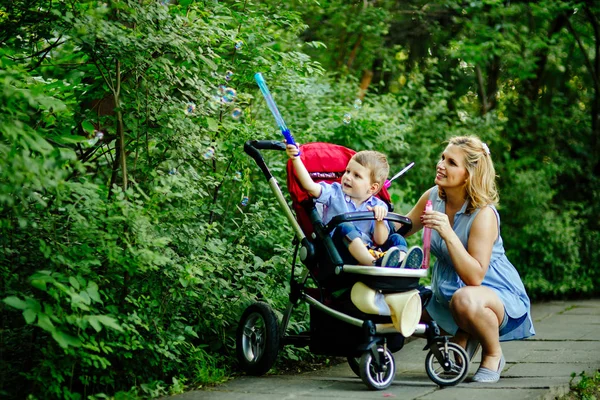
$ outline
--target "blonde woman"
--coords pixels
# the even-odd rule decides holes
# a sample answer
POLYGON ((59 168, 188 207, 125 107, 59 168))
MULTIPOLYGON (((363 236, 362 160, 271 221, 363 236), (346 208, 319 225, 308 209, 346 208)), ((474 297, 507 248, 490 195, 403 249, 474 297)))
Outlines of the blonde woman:
POLYGON ((495 182, 495 171, 488 146, 475 136, 461 136, 450 139, 436 166, 435 186, 424 193, 407 216, 414 222, 410 234, 414 234, 424 227, 432 228, 431 251, 437 258, 432 271, 432 285, 433 296, 426 308, 428 315, 436 321, 443 330, 454 336, 454 341, 466 348, 470 357, 476 350, 478 342, 482 346, 482 357, 480 367, 471 380, 478 382, 494 383, 498 381, 505 364, 500 342, 526 338, 535 334, 530 309, 530 301, 517 271, 506 257, 500 232, 500 218, 495 206, 499 202, 495 182), (432 200, 433 211, 424 212, 427 200, 432 200))

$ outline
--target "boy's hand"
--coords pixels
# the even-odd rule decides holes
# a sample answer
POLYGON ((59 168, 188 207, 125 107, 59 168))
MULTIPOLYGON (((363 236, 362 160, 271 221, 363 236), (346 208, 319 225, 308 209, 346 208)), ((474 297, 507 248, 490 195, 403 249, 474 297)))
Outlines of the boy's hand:
POLYGON ((294 159, 295 159, 299 156, 300 152, 299 149, 299 145, 297 142, 296 145, 288 144, 287 144, 286 148, 286 152, 289 158, 293 160, 294 159))
POLYGON ((376 221, 383 221, 383 218, 387 215, 388 211, 386 207, 380 206, 379 205, 373 207, 367 206, 367 209, 374 212, 374 214, 376 221))

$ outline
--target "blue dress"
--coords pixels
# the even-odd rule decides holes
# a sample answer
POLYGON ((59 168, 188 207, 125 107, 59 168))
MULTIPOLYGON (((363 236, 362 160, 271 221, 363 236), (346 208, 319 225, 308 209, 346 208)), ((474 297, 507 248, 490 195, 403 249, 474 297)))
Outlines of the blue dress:
MULTIPOLYGON (((531 317, 530 301, 523 284, 517 271, 506 257, 501 236, 499 234, 493 246, 490 263, 482 284, 494 290, 502 302, 509 317, 516 319, 526 316, 522 324, 515 329, 501 336, 499 341, 506 341, 526 338, 535 334, 531 317)), ((432 230, 431 241, 431 252, 437 258, 433 267, 431 283, 433 296, 427 307, 427 311, 443 330, 454 335, 459 328, 452 317, 449 308, 449 303, 455 291, 466 285, 455 271, 446 244, 436 230, 432 230)), ((467 201, 455 215, 453 229, 467 250, 468 239, 471 226, 480 209, 475 210, 470 214, 466 214, 467 201)), ((434 211, 445 213, 446 203, 438 196, 438 188, 436 185, 430 193, 429 198, 432 202, 434 211)), ((490 206, 496 214, 498 224, 500 228, 500 217, 494 206, 490 206)))

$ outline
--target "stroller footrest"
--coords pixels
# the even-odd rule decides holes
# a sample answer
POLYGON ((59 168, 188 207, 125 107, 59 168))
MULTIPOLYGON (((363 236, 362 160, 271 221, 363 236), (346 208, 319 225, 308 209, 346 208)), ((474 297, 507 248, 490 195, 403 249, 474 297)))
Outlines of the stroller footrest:
POLYGON ((336 274, 347 273, 374 276, 402 277, 411 278, 421 278, 427 276, 428 270, 426 269, 417 269, 395 268, 388 268, 371 266, 351 265, 344 265, 336 269, 336 274))

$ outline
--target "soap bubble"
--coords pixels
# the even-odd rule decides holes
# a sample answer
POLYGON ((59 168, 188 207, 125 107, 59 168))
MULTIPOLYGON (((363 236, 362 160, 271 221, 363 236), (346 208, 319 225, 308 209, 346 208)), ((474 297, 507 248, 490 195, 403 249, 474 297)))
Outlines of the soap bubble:
POLYGON ((235 49, 237 50, 241 50, 243 46, 243 41, 239 40, 240 41, 236 41, 235 45, 235 49))
POLYGON ((234 181, 241 181, 242 177, 242 173, 240 171, 236 171, 233 178, 234 181))
POLYGON ((225 93, 225 91, 227 88, 227 86, 223 84, 220 84, 217 89, 218 89, 218 93, 221 95, 225 93))
POLYGON ((102 140, 104 136, 104 133, 100 131, 96 130, 94 131, 95 133, 95 138, 98 140, 102 140))
POLYGON ((239 108, 234 108, 231 113, 231 117, 236 120, 237 120, 241 117, 243 113, 241 109, 239 108))
POLYGON ((168 175, 176 175, 177 173, 177 169, 175 168, 171 168, 168 173, 170 174, 168 175))
POLYGON ((222 101, 228 103, 233 102, 237 94, 235 90, 236 89, 230 88, 229 87, 225 89, 222 97, 222 101))
POLYGON ((185 111, 186 115, 193 114, 196 108, 196 105, 193 103, 191 102, 187 104, 186 109, 185 111))
POLYGON ((358 110, 359 109, 362 107, 362 101, 360 99, 356 99, 354 102, 354 108, 358 110))
POLYGON ((209 159, 213 157, 215 152, 213 148, 209 148, 204 154, 203 156, 205 159, 209 159))
POLYGON ((241 201, 241 205, 243 206, 247 206, 249 202, 249 200, 248 196, 244 196, 241 201))
POLYGON ((352 116, 350 113, 346 113, 345 115, 344 113, 343 122, 345 124, 349 124, 351 122, 352 116))
POLYGON ((231 80, 232 77, 234 73, 231 71, 227 71, 225 74, 225 78, 227 81, 231 80))

